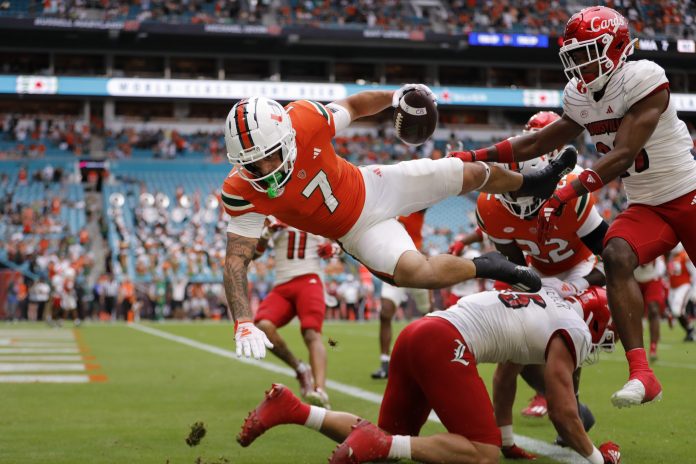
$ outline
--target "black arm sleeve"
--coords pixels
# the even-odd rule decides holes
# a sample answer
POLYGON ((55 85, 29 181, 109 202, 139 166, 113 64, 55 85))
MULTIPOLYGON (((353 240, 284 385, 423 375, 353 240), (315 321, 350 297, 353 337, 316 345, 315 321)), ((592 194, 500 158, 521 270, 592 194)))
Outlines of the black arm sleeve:
POLYGON ((581 238, 582 242, 596 255, 601 255, 603 250, 603 244, 604 238, 609 227, 608 223, 603 220, 593 231, 581 238))

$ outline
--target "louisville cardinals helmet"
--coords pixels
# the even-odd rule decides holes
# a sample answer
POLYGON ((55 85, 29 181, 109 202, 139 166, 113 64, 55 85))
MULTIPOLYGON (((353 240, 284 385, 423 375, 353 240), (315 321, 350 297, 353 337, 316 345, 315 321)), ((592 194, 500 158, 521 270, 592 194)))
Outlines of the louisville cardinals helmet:
POLYGON ((228 115, 225 124, 225 140, 228 159, 234 165, 239 176, 250 183, 257 191, 266 192, 271 188, 277 189, 281 187, 289 180, 297 153, 295 133, 289 116, 283 107, 276 101, 263 97, 253 97, 236 103, 228 115), (255 168, 254 163, 274 154, 280 149, 281 164, 274 171, 262 175, 255 168))
POLYGON ((566 299, 572 305, 587 324, 592 338, 592 352, 585 363, 592 363, 596 362, 600 351, 612 352, 615 347, 614 332, 609 328, 612 320, 605 289, 601 287, 592 286, 583 292, 575 296, 569 297, 566 299))
POLYGON ((565 29, 562 46, 559 53, 567 78, 571 80, 576 77, 584 87, 592 92, 598 92, 603 88, 616 70, 626 61, 627 57, 633 53, 635 40, 631 40, 627 19, 613 9, 601 6, 596 6, 583 9, 570 18, 565 29), (591 66, 597 62, 597 72, 591 72, 591 66))

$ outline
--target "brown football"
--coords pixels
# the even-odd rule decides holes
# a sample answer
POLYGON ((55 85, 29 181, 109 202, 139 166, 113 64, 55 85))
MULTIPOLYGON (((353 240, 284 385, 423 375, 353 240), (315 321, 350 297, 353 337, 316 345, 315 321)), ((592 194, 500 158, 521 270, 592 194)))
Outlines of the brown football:
POLYGON ((414 145, 419 145, 425 142, 433 133, 437 125, 438 115, 437 107, 428 94, 421 90, 415 89, 406 92, 400 101, 399 105, 394 111, 393 119, 397 137, 407 144, 414 145))

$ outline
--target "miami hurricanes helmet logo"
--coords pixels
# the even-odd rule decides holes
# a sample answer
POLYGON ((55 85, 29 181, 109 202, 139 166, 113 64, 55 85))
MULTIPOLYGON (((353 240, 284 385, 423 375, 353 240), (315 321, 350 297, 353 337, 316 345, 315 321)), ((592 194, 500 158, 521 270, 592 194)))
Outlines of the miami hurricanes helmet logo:
POLYGON ((280 123, 282 123, 283 119, 282 115, 275 114, 271 114, 271 119, 276 121, 280 123))

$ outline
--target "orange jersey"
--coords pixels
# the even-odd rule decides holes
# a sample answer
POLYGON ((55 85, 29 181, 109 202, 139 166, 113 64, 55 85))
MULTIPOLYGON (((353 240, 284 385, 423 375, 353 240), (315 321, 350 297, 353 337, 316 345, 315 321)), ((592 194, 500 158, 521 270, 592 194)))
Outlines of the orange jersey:
POLYGON ((285 107, 296 133, 297 156, 291 178, 283 187, 282 195, 272 199, 264 193, 256 191, 248 182, 239 177, 233 169, 222 185, 222 204, 226 212, 233 218, 251 212, 274 216, 284 223, 305 231, 333 239, 338 239, 346 234, 359 218, 365 201, 365 187, 363 178, 358 168, 337 155, 332 144, 335 128, 332 111, 323 105, 305 100, 292 102, 285 107))
POLYGON ((426 210, 420 210, 422 211, 417 211, 406 216, 399 216, 397 219, 405 228, 407 232, 414 242, 418 250, 422 250, 423 241, 422 230, 424 223, 426 210))
POLYGON ((691 276, 688 270, 689 260, 688 254, 685 251, 681 251, 670 258, 667 268, 669 276, 670 286, 672 288, 677 288, 683 285, 691 285, 691 276))
POLYGON ((591 216, 595 202, 589 194, 572 200, 564 209, 561 216, 556 223, 557 228, 542 246, 537 243, 537 217, 522 219, 508 211, 493 194, 479 194, 476 215, 479 227, 486 233, 493 242, 501 244, 516 243, 525 254, 529 263, 545 275, 552 276, 565 272, 593 255, 592 251, 588 249, 578 236, 578 232, 591 216))

